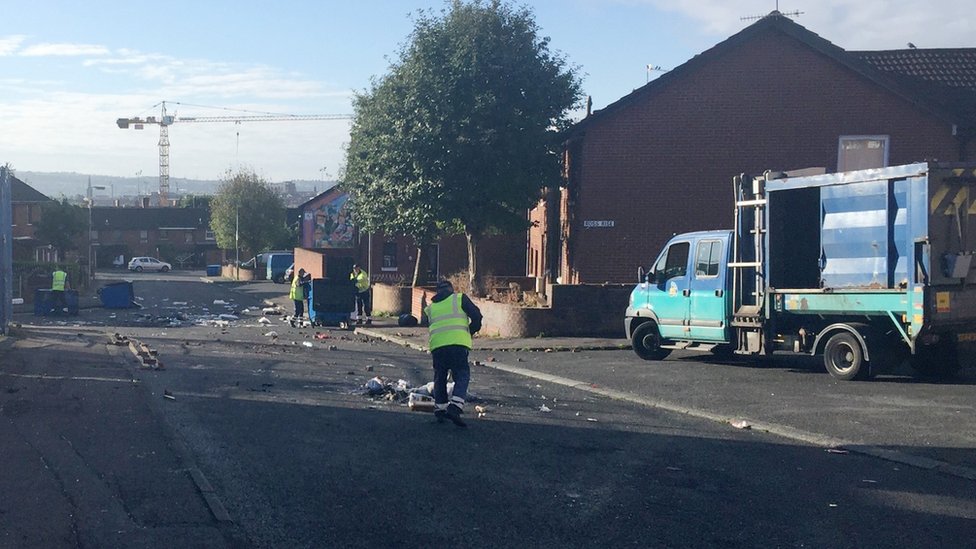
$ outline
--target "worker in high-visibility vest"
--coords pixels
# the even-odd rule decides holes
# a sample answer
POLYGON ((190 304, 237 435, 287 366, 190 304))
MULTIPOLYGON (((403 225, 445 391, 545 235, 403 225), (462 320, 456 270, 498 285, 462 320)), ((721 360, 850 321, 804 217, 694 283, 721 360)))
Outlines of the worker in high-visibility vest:
POLYGON ((435 406, 434 413, 438 423, 448 419, 459 427, 466 427, 466 423, 461 419, 470 378, 469 352, 472 346, 472 335, 480 330, 482 322, 482 312, 464 293, 455 293, 452 283, 443 279, 436 285, 437 292, 424 310, 429 322, 429 347, 432 357, 434 372, 434 394, 435 406), (454 382, 454 387, 448 399, 447 382, 449 372, 454 382))
POLYGON ((65 297, 65 291, 70 288, 66 272, 59 267, 52 273, 51 299, 52 307, 51 312, 57 311, 67 313, 68 309, 67 303, 65 297))
POLYGON ((305 308, 305 302, 308 297, 308 289, 311 279, 310 275, 306 274, 305 270, 302 267, 292 278, 289 296, 294 302, 294 314, 290 321, 290 323, 293 327, 301 323, 305 308))
POLYGON ((356 288, 355 302, 356 320, 356 324, 363 324, 364 320, 366 325, 371 325, 372 321, 371 316, 371 309, 370 281, 369 274, 357 265, 353 265, 353 269, 350 275, 350 280, 355 282, 356 288))

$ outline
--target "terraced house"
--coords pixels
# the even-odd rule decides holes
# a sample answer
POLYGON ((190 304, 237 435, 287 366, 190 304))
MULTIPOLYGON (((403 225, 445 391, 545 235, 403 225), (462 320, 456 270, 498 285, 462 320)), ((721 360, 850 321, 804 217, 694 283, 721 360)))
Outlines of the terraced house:
POLYGON ((732 179, 737 174, 814 167, 830 172, 935 160, 946 162, 976 160, 976 48, 849 51, 831 43, 776 11, 578 123, 565 137, 563 186, 551 190, 530 214, 536 225, 530 232, 528 271, 532 276, 565 283, 635 282, 639 264, 647 268, 670 235, 691 230, 731 228, 733 220, 732 179))

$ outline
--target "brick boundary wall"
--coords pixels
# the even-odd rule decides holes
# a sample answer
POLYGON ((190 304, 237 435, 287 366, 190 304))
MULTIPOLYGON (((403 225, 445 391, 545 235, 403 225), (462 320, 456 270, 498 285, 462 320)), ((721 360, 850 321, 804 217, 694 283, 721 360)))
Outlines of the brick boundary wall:
MULTIPOLYGON (((478 299, 474 300, 484 315, 482 334, 488 337, 503 337, 616 336, 623 337, 623 319, 633 284, 612 285, 549 285, 546 292, 550 297, 551 307, 530 308, 478 299)), ((410 312, 421 321, 422 305, 427 304, 435 292, 433 288, 413 288, 410 312)))

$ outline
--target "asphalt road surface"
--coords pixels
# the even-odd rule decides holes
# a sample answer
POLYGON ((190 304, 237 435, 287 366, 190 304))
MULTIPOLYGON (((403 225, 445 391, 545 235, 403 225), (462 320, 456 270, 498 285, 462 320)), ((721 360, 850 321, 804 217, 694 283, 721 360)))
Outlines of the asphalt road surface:
MULTIPOLYGON (((98 540, 122 547, 224 546, 235 547, 966 547, 976 529, 976 482, 925 468, 852 453, 836 453, 816 444, 622 400, 488 366, 474 366, 467 429, 436 423, 428 413, 411 412, 403 402, 365 395, 362 386, 374 376, 416 387, 432 379, 428 354, 339 330, 291 328, 277 316, 262 324, 261 301, 288 288, 273 284, 215 285, 173 272, 164 277, 143 273, 133 278, 141 310, 84 310, 77 320, 15 318, 45 327, 20 329, 36 341, 52 338, 116 360, 86 362, 87 370, 59 378, 30 376, 32 369, 50 371, 82 366, 67 352, 39 362, 37 350, 0 349, 4 367, 17 361, 18 376, 0 375, 0 401, 10 438, 27 442, 49 467, 8 455, 4 488, 15 487, 14 476, 70 478, 54 448, 41 444, 44 423, 105 414, 107 421, 58 430, 78 459, 72 466, 97 470, 90 482, 124 476, 126 488, 100 498, 94 488, 81 498, 64 487, 47 506, 83 517, 73 536, 47 537, 22 525, 30 519, 0 504, 0 527, 18 535, 8 546, 99 546, 98 540), (148 409, 139 440, 171 440, 180 462, 141 468, 140 452, 113 451, 117 464, 98 459, 100 444, 109 449, 134 428, 107 419, 137 413, 140 405, 148 409), (126 350, 104 345, 105 334, 116 332, 146 344, 156 351, 165 370, 143 368, 126 350), (89 507, 115 508, 104 500, 112 499, 139 528, 134 536, 110 536, 89 507), (99 374, 115 380, 130 376, 135 389, 103 389, 97 403, 63 397, 99 374)), ((650 365, 623 351, 572 353, 509 353, 472 359, 552 375, 700 410, 727 409, 747 418, 769 418, 807 432, 903 449, 972 463, 972 383, 922 384, 900 380, 834 386, 826 375, 799 362, 763 369, 704 361, 692 354, 650 365), (953 424, 952 434, 913 435, 889 442, 899 427, 872 412, 873 402, 899 411, 910 406, 925 425, 953 424), (837 394, 825 402, 815 395, 837 394)))

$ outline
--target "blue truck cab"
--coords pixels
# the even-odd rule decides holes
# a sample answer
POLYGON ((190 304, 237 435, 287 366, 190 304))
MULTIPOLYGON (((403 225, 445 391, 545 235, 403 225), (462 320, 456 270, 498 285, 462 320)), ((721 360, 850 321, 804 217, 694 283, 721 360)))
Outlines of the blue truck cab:
POLYGON ((643 359, 662 359, 671 351, 660 344, 673 341, 693 341, 719 351, 726 351, 731 340, 727 322, 732 308, 728 269, 732 232, 727 230, 694 232, 677 235, 669 241, 647 273, 641 273, 642 280, 632 291, 625 317, 625 331, 629 339, 642 343, 634 345, 635 350, 643 359))
POLYGON ((756 177, 743 174, 734 178, 734 222, 731 230, 694 232, 672 236, 646 273, 641 271, 625 313, 624 328, 636 354, 646 360, 663 360, 674 348, 706 347, 714 353, 766 356, 776 352, 822 355, 827 373, 840 380, 865 379, 905 361, 922 376, 949 376, 976 357, 976 195, 976 163, 919 163, 907 165, 829 174, 807 170, 792 173, 768 171, 756 177))

